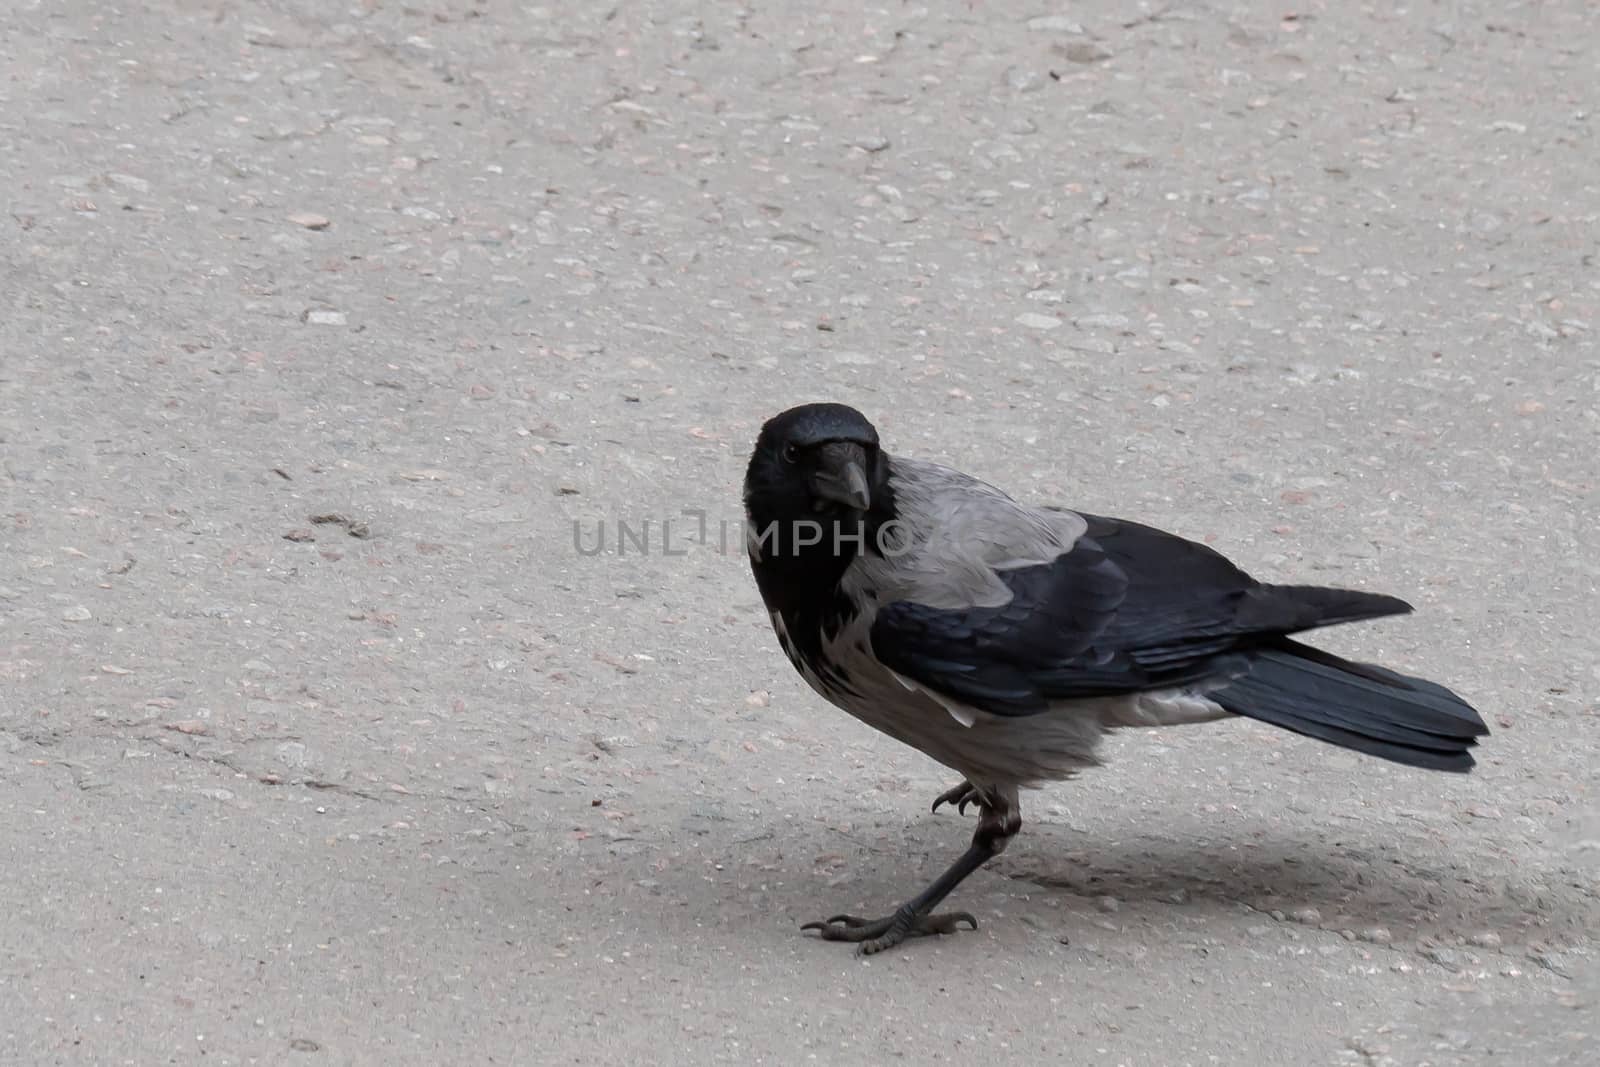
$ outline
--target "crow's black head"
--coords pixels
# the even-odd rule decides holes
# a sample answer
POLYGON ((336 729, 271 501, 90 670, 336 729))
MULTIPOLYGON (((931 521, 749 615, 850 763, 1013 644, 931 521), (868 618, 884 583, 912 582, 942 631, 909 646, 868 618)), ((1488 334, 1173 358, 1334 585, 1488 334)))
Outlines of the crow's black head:
POLYGON ((745 509, 762 557, 805 558, 816 565, 838 560, 842 568, 864 546, 858 534, 872 528, 893 512, 889 497, 887 460, 880 451, 876 430, 860 412, 842 404, 813 404, 792 408, 772 418, 763 426, 750 460, 745 481, 745 509))
POLYGON ((877 431, 861 412, 846 405, 834 403, 814 403, 791 408, 771 418, 764 424, 756 446, 757 451, 792 445, 803 448, 834 441, 846 441, 876 447, 878 443, 877 431))

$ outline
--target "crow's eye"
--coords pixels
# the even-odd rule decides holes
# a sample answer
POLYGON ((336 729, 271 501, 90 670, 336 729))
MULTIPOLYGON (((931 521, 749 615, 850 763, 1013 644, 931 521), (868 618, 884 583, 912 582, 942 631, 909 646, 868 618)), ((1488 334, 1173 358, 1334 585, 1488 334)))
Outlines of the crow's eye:
POLYGON ((796 462, 799 456, 799 450, 797 446, 791 443, 784 446, 782 453, 782 457, 785 462, 792 463, 796 462))

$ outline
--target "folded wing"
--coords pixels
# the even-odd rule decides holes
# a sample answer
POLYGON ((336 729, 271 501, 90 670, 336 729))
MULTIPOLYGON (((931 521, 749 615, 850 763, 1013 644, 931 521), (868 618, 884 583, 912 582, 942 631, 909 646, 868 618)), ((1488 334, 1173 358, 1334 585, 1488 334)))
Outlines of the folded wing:
POLYGON ((1246 666, 1237 655, 1262 639, 1330 623, 1408 611, 1403 601, 1359 592, 1261 585, 1210 548, 1140 524, 1086 515, 1087 530, 1069 550, 1050 562, 1000 571, 997 575, 1012 593, 1009 602, 995 607, 934 608, 906 599, 881 607, 872 629, 873 651, 890 668, 917 682, 996 714, 1030 714, 1045 710, 1052 701, 1169 688, 1239 672, 1246 666))

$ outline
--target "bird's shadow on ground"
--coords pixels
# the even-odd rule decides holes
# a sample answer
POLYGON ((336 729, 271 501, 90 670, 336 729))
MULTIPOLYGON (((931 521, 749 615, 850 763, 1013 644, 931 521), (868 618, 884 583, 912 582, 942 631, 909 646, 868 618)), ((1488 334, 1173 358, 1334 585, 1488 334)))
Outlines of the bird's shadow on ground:
MULTIPOLYGON (((1092 911, 1104 896, 1134 914, 1171 909, 1192 917, 1261 915, 1263 919, 1287 917, 1326 929, 1359 933, 1382 927, 1396 940, 1465 935, 1492 928, 1529 939, 1569 932, 1577 935, 1600 924, 1600 899, 1554 872, 1529 871, 1480 856, 1458 856, 1428 862, 1406 854, 1403 843, 1333 844, 1306 837, 1257 838, 1247 843, 1216 844, 1142 835, 1095 843, 1066 828, 1046 825, 1019 839, 951 896, 951 907, 982 899, 977 892, 1006 892, 1023 908, 1043 894, 1055 894, 1092 911)), ((885 849, 854 838, 869 853, 858 861, 861 877, 818 893, 848 912, 870 902, 885 911, 919 890, 960 853, 965 838, 918 829, 907 832, 901 844, 885 849)))

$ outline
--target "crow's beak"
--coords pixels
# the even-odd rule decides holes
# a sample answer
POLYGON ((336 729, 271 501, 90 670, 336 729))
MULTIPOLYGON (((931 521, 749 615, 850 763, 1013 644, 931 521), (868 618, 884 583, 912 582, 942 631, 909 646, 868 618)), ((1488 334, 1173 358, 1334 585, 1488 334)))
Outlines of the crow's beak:
POLYGON ((866 457, 865 449, 857 443, 834 442, 821 447, 818 467, 811 477, 811 489, 817 500, 835 502, 859 512, 866 512, 871 507, 871 494, 865 471, 866 457))

